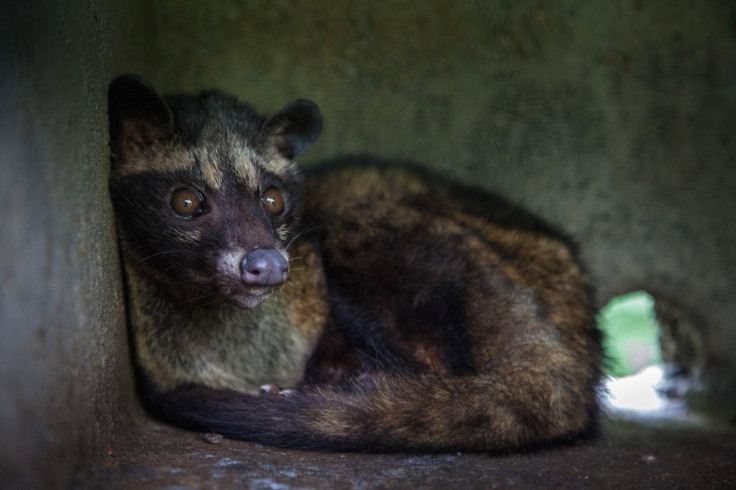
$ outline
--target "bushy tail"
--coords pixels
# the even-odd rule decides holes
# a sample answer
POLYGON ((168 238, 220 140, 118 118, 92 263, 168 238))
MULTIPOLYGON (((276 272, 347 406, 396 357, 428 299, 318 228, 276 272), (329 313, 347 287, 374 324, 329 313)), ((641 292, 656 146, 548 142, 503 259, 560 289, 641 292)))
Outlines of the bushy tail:
POLYGON ((423 451, 466 450, 503 451, 574 438, 594 431, 597 414, 594 388, 567 385, 564 379, 555 379, 549 374, 516 370, 503 376, 473 376, 461 377, 376 375, 347 389, 320 388, 298 391, 288 395, 271 394, 249 395, 238 392, 199 387, 186 388, 166 393, 152 393, 146 397, 149 408, 155 415, 174 424, 201 431, 211 431, 230 437, 286 448, 343 451, 393 451, 400 450, 423 451), (497 381, 513 379, 513 384, 497 381))

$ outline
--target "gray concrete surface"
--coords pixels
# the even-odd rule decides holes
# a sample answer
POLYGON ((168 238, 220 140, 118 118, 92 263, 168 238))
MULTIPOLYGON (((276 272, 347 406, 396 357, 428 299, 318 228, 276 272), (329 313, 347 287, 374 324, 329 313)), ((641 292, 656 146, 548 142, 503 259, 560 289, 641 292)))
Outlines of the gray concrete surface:
POLYGON ((324 111, 325 127, 322 137, 304 158, 307 163, 347 153, 367 153, 414 160, 446 174, 503 193, 566 229, 583 243, 583 255, 598 283, 601 304, 615 295, 641 289, 674 302, 697 322, 709 342, 711 379, 723 395, 733 393, 734 360, 736 301, 736 226, 731 218, 736 196, 736 4, 713 1, 544 2, 529 0, 508 3, 430 0, 417 4, 398 1, 366 2, 274 2, 263 0, 214 8, 198 1, 158 1, 153 12, 160 61, 149 76, 163 91, 192 91, 215 86, 234 93, 265 111, 273 111, 297 96, 313 98, 324 111))
MULTIPOLYGON (((323 136, 306 157, 305 164, 352 152, 414 160, 455 178, 501 192, 565 228, 577 238, 599 286, 601 303, 615 294, 643 288, 678 305, 705 336, 709 356, 706 407, 730 419, 735 408, 736 350, 736 225, 732 217, 736 201, 736 3, 716 1, 547 2, 527 0, 510 3, 428 1, 420 3, 263 0, 236 2, 77 0, 62 3, 43 1, 0 5, 0 251, 0 487, 37 488, 110 485, 156 487, 177 484, 174 469, 186 472, 179 485, 214 486, 214 470, 195 435, 168 429, 156 430, 135 404, 124 326, 123 303, 110 204, 106 188, 108 169, 105 94, 108 81, 121 72, 138 72, 167 92, 217 87, 233 92, 267 113, 298 97, 310 97, 321 106, 326 120, 323 136)), ((524 475, 536 474, 558 486, 595 486, 610 481, 626 486, 677 486, 733 484, 733 434, 698 428, 618 425, 598 444, 516 456, 382 456, 290 454, 281 468, 281 452, 228 441, 214 450, 232 484, 250 478, 250 486, 410 486, 442 481, 454 486, 532 485, 524 475)))
POLYGON ((2 201, 0 327, 0 486, 35 488, 69 480, 90 464, 102 462, 96 451, 118 426, 130 397, 120 395, 131 391, 130 372, 124 328, 123 303, 111 208, 106 188, 107 172, 106 88, 111 59, 109 6, 100 2, 43 2, 13 4, 4 1, 0 9, 0 194, 2 201))
POLYGON ((198 434, 176 430, 141 417, 134 431, 135 441, 116 446, 107 458, 104 471, 83 475, 76 483, 82 487, 151 489, 168 488, 220 489, 225 488, 271 489, 439 489, 542 488, 642 488, 657 489, 730 488, 736 485, 736 432, 701 426, 688 422, 610 420, 605 424, 603 437, 595 441, 528 453, 495 455, 473 453, 427 454, 355 454, 285 451, 237 441, 225 440, 219 445, 209 444, 198 434))

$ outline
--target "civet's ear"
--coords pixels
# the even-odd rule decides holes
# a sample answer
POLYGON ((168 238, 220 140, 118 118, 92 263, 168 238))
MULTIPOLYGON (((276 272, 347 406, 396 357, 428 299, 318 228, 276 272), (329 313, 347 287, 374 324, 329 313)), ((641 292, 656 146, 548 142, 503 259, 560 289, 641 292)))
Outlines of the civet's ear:
POLYGON ((317 105, 311 101, 304 99, 299 99, 288 104, 280 111, 266 120, 261 131, 262 137, 268 151, 275 152, 289 160, 304 152, 318 137, 322 129, 322 117, 317 105))
POLYGON ((113 162, 123 162, 138 159, 149 154, 154 143, 170 137, 174 125, 172 111, 149 83, 136 75, 129 74, 117 77, 111 82, 108 92, 108 110, 111 148, 113 156, 113 162))

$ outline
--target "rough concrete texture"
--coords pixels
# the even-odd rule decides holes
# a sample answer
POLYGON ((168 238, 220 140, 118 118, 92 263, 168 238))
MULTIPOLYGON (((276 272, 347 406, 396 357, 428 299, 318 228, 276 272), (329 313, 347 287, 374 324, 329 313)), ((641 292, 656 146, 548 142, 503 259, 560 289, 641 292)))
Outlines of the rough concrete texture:
POLYGON ((350 152, 413 160, 459 179, 503 193, 567 229, 582 243, 584 255, 599 285, 601 303, 613 295, 641 288, 677 303, 707 337, 711 394, 726 415, 734 415, 736 326, 736 225, 731 217, 736 200, 736 3, 715 1, 550 2, 526 0, 509 3, 428 0, 418 4, 390 0, 377 2, 260 0, 245 2, 46 0, 0 6, 0 189, 3 200, 0 241, 0 486, 8 488, 90 486, 229 486, 248 481, 251 488, 379 486, 643 486, 654 487, 733 486, 735 436, 732 430, 612 423, 605 438, 594 444, 513 456, 328 455, 278 451, 230 441, 210 447, 193 434, 157 426, 139 412, 133 395, 111 209, 106 188, 108 169, 105 94, 108 81, 121 72, 136 71, 167 92, 220 87, 270 113, 296 97, 314 98, 325 114, 324 134, 305 158, 306 164, 350 152))
POLYGON ((86 467, 103 462, 106 443, 127 416, 133 393, 124 322, 123 301, 111 206, 106 184, 109 173, 106 120, 106 91, 111 72, 111 8, 107 2, 41 2, 0 5, 0 194, 2 201, 0 324, 0 487, 38 488, 62 485, 86 467))
POLYGON ((637 423, 623 420, 609 420, 604 428, 606 436, 594 442, 577 444, 529 453, 493 455, 473 453, 423 454, 353 454, 286 451, 238 441, 225 440, 216 445, 205 442, 201 435, 182 431, 140 418, 135 429, 135 441, 112 449, 104 471, 85 475, 77 481, 77 485, 98 488, 135 488, 139 490, 165 488, 331 489, 336 488, 486 489, 491 488, 729 488, 736 485, 736 439, 733 432, 725 437, 723 431, 684 424, 637 423))
POLYGON ((641 288, 675 303, 701 328, 709 343, 711 380, 723 396, 734 393, 736 290, 736 225, 731 218, 736 199, 736 4, 716 1, 550 2, 527 0, 510 3, 430 0, 418 4, 398 1, 364 2, 297 2, 268 0, 223 4, 216 9, 199 1, 157 1, 153 13, 160 62, 148 76, 164 91, 195 91, 208 86, 231 91, 268 113, 297 97, 313 98, 325 113, 324 135, 305 157, 307 163, 346 153, 368 153, 414 160, 452 176, 505 194, 566 229, 583 244, 583 254, 599 286, 601 304, 613 296, 641 288))

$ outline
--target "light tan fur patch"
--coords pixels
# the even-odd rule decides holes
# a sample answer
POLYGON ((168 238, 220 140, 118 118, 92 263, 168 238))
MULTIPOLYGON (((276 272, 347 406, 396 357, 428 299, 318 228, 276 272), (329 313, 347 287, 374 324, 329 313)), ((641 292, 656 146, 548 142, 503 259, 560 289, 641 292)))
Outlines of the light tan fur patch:
POLYGON ((243 143, 234 145, 232 149, 232 156, 234 165, 234 172, 239 181, 244 184, 248 188, 254 190, 258 187, 258 175, 257 173, 259 157, 255 151, 243 143))
POLYGON ((178 150, 174 144, 159 144, 152 148, 150 154, 156 156, 152 157, 148 156, 148 152, 142 155, 137 153, 136 158, 129 157, 125 162, 125 165, 120 165, 114 168, 113 179, 149 172, 156 173, 164 173, 189 170, 193 167, 194 163, 193 157, 190 153, 178 150))

